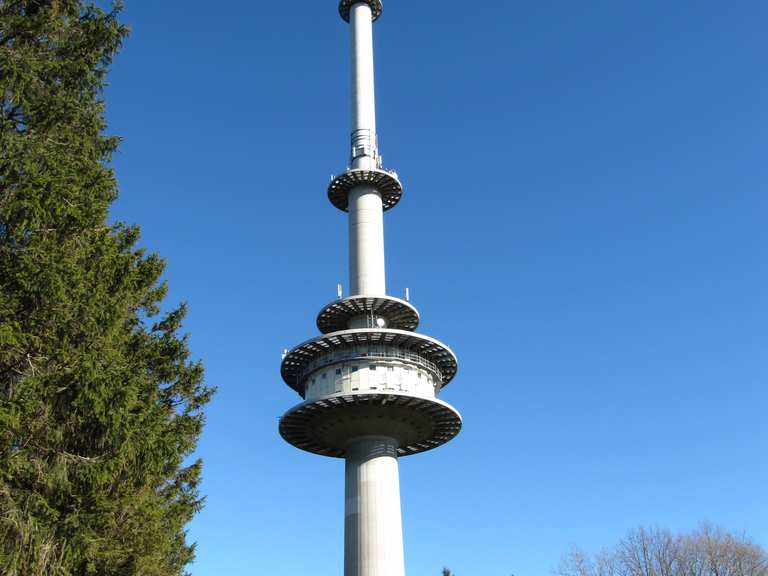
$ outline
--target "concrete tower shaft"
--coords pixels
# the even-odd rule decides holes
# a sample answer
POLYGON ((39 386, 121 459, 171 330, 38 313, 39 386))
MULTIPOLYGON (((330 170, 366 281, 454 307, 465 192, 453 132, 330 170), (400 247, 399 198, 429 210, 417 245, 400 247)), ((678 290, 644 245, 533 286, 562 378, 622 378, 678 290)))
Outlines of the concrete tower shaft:
POLYGON ((345 576, 401 576, 405 574, 400 499, 399 472, 397 456, 397 440, 385 437, 363 437, 349 446, 345 469, 345 576))
MULTIPOLYGON (((364 184, 352 189, 349 194, 349 277, 350 295, 355 296, 382 296, 386 294, 383 211, 381 194, 372 185, 364 184)), ((352 324, 348 327, 358 327, 360 324, 352 324)))

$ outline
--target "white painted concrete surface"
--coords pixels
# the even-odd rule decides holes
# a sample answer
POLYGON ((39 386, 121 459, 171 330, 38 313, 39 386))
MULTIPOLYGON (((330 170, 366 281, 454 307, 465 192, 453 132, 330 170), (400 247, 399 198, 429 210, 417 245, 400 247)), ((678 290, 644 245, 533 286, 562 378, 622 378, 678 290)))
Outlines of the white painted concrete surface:
POLYGON ((361 185, 354 188, 349 195, 349 215, 350 295, 382 296, 386 294, 384 239, 383 208, 380 194, 371 185, 361 185))
POLYGON ((353 442, 349 447, 346 461, 345 518, 345 576, 401 576, 405 575, 398 466, 396 454, 397 444, 392 438, 366 437, 353 442))
MULTIPOLYGON (((349 197, 350 295, 386 295, 384 249, 383 206, 380 194, 372 186, 363 185, 351 190, 349 197)), ((350 22, 352 46, 351 50, 352 68, 352 123, 353 135, 353 146, 361 146, 367 153, 352 159, 352 169, 377 169, 375 96, 372 11, 367 3, 356 3, 351 7, 350 22)))
POLYGON ((431 371, 421 366, 403 361, 391 360, 366 361, 341 362, 319 369, 307 378, 305 399, 311 401, 337 394, 396 393, 431 399, 436 397, 440 382, 438 377, 431 371))

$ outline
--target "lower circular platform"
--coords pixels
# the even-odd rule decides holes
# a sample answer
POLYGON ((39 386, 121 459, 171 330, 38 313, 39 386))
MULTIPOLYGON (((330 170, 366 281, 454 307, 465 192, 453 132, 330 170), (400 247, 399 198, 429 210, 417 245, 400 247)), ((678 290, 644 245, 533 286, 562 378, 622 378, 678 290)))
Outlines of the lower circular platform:
POLYGON ((366 436, 382 436, 393 437, 399 442, 398 456, 407 456, 433 449, 453 439, 460 431, 462 424, 461 416, 452 406, 440 400, 399 394, 356 394, 352 395, 335 395, 303 403, 289 410, 280 420, 279 430, 282 437, 289 443, 302 450, 329 457, 345 457, 347 444, 355 438, 366 436))

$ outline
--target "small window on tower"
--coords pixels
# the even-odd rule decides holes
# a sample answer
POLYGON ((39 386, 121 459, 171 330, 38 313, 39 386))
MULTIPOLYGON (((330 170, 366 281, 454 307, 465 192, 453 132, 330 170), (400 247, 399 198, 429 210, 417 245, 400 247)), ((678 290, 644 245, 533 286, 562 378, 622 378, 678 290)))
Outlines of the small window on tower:
POLYGON ((342 374, 342 370, 341 368, 337 368, 335 372, 337 376, 342 374))
POLYGON ((375 371, 377 368, 377 366, 375 365, 370 365, 369 369, 375 371))

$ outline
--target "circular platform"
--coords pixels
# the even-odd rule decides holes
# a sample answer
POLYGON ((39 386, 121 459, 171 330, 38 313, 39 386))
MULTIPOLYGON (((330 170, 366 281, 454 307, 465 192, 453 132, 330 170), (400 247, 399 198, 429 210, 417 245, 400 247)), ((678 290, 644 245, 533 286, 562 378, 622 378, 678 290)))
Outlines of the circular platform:
POLYGON ((355 329, 330 333, 305 342, 294 348, 284 357, 281 367, 281 374, 285 382, 304 397, 304 384, 303 379, 306 368, 317 359, 332 352, 357 345, 385 345, 400 349, 406 352, 411 352, 423 359, 429 364, 428 368, 434 367, 440 372, 441 388, 447 385, 454 377, 458 369, 458 363, 455 355, 449 347, 434 339, 417 333, 393 329, 355 329))
POLYGON ((396 173, 377 169, 366 170, 362 169, 352 169, 332 179, 328 189, 328 197, 333 205, 343 211, 348 211, 348 200, 349 192, 355 187, 362 184, 371 184, 381 195, 384 211, 388 210, 395 206, 400 200, 403 190, 396 173))
POLYGON ((339 12, 341 16, 346 22, 350 22, 350 14, 352 6, 356 3, 367 3, 371 8, 373 20, 374 22, 381 16, 383 8, 382 1, 380 0, 341 0, 339 7, 339 12))
POLYGON ((460 431, 462 424, 461 416, 453 407, 443 401, 397 394, 359 394, 355 395, 336 395, 298 405, 287 412, 280 420, 279 429, 281 436, 289 443, 308 452, 331 457, 344 457, 350 440, 364 436, 388 436, 399 441, 398 455, 403 456, 415 454, 435 448, 453 439, 460 431))
POLYGON ((357 316, 366 315, 385 318, 388 328, 410 331, 414 331, 418 326, 420 319, 418 311, 407 301, 387 296, 374 297, 358 296, 353 296, 335 301, 325 306, 318 315, 317 326, 321 333, 326 334, 346 330, 351 319, 357 316))

